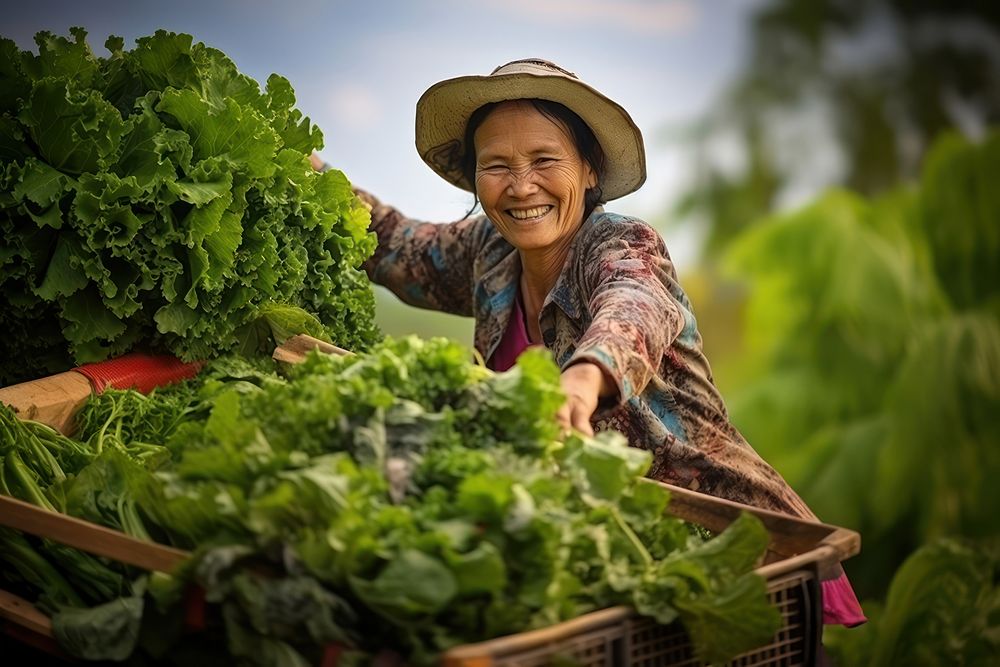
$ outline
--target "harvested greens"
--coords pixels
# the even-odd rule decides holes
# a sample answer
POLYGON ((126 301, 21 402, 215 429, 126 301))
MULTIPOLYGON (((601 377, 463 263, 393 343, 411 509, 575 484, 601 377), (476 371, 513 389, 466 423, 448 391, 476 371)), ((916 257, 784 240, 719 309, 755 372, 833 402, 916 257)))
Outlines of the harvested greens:
POLYGON ((274 337, 305 331, 354 350, 364 350, 380 337, 373 320, 374 297, 368 280, 358 268, 376 247, 367 212, 340 171, 316 173, 309 166, 308 153, 322 146, 322 134, 297 108, 289 81, 273 73, 263 90, 220 51, 192 41, 192 36, 161 31, 139 39, 131 51, 118 36, 106 40, 107 58, 91 52, 84 29, 73 28, 70 39, 44 32, 37 33, 38 54, 19 50, 12 41, 0 38, 0 328, 6 333, 0 364, 0 386, 125 353, 136 345, 164 349, 186 360, 211 358, 226 351, 272 350, 274 337))
MULTIPOLYGON (((217 359, 195 380, 145 396, 112 390, 93 398, 81 416, 84 455, 64 454, 74 465, 69 486, 43 479, 34 495, 65 498, 61 510, 134 533, 140 524, 157 540, 195 551, 182 572, 133 578, 125 590, 73 600, 55 594, 74 585, 24 579, 63 609, 53 617, 58 636, 70 652, 90 658, 141 656, 176 663, 209 657, 258 665, 316 665, 331 646, 362 664, 380 650, 392 649, 414 665, 431 664, 440 652, 456 645, 549 625, 608 605, 629 604, 664 623, 682 619, 701 659, 720 662, 770 639, 781 619, 767 601, 765 581, 751 571, 767 546, 766 530, 748 514, 710 541, 681 521, 663 515, 668 492, 642 478, 650 463, 650 453, 629 447, 618 433, 562 437, 552 416, 562 400, 558 369, 545 352, 528 350, 510 372, 496 374, 468 362, 468 350, 444 339, 381 342, 370 353, 342 358, 315 354, 280 376, 237 360, 217 359), (201 633, 186 635, 182 618, 194 582, 209 602, 201 633)), ((0 455, 39 458, 38 466, 71 446, 56 438, 41 440, 42 451, 18 435, 5 439, 0 455)), ((49 559, 39 546, 22 538, 34 555, 49 559)), ((3 549, 3 557, 16 563, 19 552, 3 549)))

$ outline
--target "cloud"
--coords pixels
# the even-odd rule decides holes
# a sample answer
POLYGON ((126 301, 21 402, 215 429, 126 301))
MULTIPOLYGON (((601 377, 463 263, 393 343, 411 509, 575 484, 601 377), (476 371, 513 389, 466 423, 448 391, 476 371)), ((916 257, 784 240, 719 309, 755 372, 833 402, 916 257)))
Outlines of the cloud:
POLYGON ((338 123, 350 129, 359 130, 369 129, 379 124, 382 119, 382 108, 374 91, 362 85, 352 84, 346 84, 335 87, 329 94, 327 102, 329 110, 333 113, 338 123))
POLYGON ((691 26, 697 18, 698 11, 694 2, 690 0, 623 0, 616 2, 605 0, 503 0, 489 4, 492 8, 509 12, 526 19, 534 17, 556 20, 564 25, 574 24, 614 28, 645 34, 661 34, 681 32, 691 26))

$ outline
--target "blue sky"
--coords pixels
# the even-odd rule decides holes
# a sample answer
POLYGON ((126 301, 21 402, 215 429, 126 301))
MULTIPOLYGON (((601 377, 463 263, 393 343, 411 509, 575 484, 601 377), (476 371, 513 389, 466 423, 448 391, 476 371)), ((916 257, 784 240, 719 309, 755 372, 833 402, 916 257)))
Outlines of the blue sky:
MULTIPOLYGON (((302 110, 323 130, 327 144, 320 154, 355 182, 414 217, 443 222, 460 217, 471 202, 471 196, 442 181, 422 163, 413 145, 414 106, 421 93, 436 81, 454 76, 488 72, 501 63, 524 57, 544 57, 568 68, 627 108, 645 135, 649 168, 647 183, 639 192, 610 204, 609 209, 654 220, 661 218, 685 182, 683 154, 667 137, 671 131, 707 110, 744 55, 746 17, 761 3, 757 0, 476 0, 371 0, 364 2, 305 0, 217 0, 158 2, 139 0, 33 0, 5 7, 0 32, 23 48, 35 50, 33 35, 41 29, 65 35, 72 25, 86 28, 93 48, 99 53, 108 34, 122 35, 130 47, 135 39, 161 28, 189 34, 229 55, 243 72, 262 82, 274 71, 290 79, 302 110)), ((668 229, 668 243, 681 270, 693 253, 698 235, 691 230, 668 229)))

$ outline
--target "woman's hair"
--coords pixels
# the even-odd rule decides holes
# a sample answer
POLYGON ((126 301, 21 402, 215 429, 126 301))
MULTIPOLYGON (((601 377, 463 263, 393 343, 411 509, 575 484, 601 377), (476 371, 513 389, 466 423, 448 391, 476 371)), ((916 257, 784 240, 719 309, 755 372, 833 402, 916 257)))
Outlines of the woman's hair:
MULTIPOLYGON (((604 203, 602 187, 605 171, 605 155, 591 128, 574 112, 564 105, 553 101, 532 98, 524 100, 528 102, 543 115, 566 128, 579 154, 589 165, 597 177, 597 185, 585 191, 584 208, 584 218, 588 217, 595 207, 604 203)), ((463 146, 462 165, 463 174, 469 183, 475 187, 476 157, 474 142, 475 131, 501 102, 487 103, 475 110, 470 117, 466 127, 463 146)), ((471 215, 479 203, 478 196, 474 193, 474 202, 465 217, 471 215)))

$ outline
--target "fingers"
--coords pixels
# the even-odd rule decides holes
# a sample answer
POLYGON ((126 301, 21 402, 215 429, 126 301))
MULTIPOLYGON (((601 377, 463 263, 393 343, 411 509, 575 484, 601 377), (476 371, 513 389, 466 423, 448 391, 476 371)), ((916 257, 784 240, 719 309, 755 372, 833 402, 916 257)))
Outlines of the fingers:
POLYGON ((568 403, 564 403, 557 412, 556 418, 561 430, 561 437, 564 438, 568 436, 571 432, 573 427, 571 414, 568 403))
POLYGON ((575 430, 587 436, 594 436, 590 420, 598 405, 604 376, 600 368, 591 363, 577 363, 563 371, 560 378, 566 401, 557 413, 557 419, 565 431, 575 430))
POLYGON ((591 438, 594 434, 594 432, 590 422, 590 415, 583 411, 579 411, 574 414, 572 420, 572 427, 591 438))
POLYGON ((563 431, 563 436, 568 435, 571 431, 575 430, 587 436, 593 436, 594 432, 590 422, 590 418, 593 410, 588 408, 587 403, 578 397, 570 396, 556 414, 556 419, 563 431))

